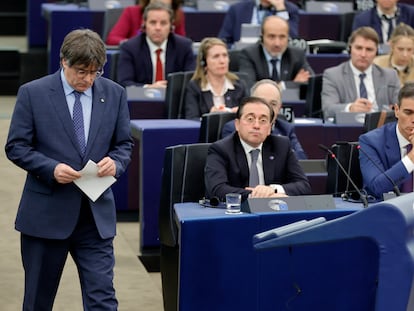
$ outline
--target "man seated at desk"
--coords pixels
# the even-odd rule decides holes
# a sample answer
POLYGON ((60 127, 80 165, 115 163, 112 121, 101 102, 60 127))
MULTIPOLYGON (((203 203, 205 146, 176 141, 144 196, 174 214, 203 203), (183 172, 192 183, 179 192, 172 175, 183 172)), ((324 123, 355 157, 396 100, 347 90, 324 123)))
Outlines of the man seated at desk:
POLYGON ((146 87, 165 88, 167 84, 166 78, 169 73, 183 71, 190 71, 195 69, 195 57, 192 48, 192 40, 175 34, 171 32, 173 21, 173 11, 165 4, 161 2, 154 2, 145 7, 144 16, 143 32, 139 35, 127 41, 120 46, 120 52, 117 71, 118 82, 124 86, 128 86, 133 85, 146 87))
POLYGON ((395 114, 397 122, 388 123, 377 129, 371 131, 359 137, 360 149, 359 155, 361 171, 365 189, 376 197, 381 198, 383 194, 394 190, 395 186, 398 186, 401 192, 413 192, 414 151, 411 146, 414 142, 414 82, 407 82, 402 88, 399 93, 398 102, 395 106, 395 114))
POLYGON ((257 97, 247 97, 241 103, 238 109, 235 122, 236 132, 229 136, 212 144, 209 149, 205 169, 206 197, 211 198, 216 197, 223 201, 227 193, 240 193, 243 201, 249 197, 281 197, 289 195, 305 195, 311 193, 311 187, 305 174, 300 166, 287 137, 270 135, 274 111, 266 101, 257 97))
MULTIPOLYGON (((294 125, 282 119, 278 119, 278 115, 280 110, 282 106, 281 97, 281 92, 279 87, 275 81, 268 79, 263 79, 254 84, 251 90, 251 95, 257 97, 264 99, 273 108, 275 117, 272 126, 271 135, 279 135, 286 136, 289 138, 291 146, 295 154, 298 159, 307 159, 307 156, 300 143, 296 135, 294 125)), ((233 133, 235 130, 234 120, 228 122, 223 126, 222 133, 222 137, 225 137, 233 133)))
POLYGON ((299 18, 299 9, 293 2, 282 0, 248 0, 246 1, 241 1, 230 6, 230 7, 226 14, 218 36, 230 46, 241 39, 241 28, 242 24, 252 24, 261 25, 265 17, 275 15, 287 20, 289 24, 289 36, 293 38, 298 38, 299 18))
POLYGON ((291 81, 303 83, 308 82, 309 77, 314 74, 312 69, 306 59, 305 50, 294 47, 288 46, 289 34, 289 25, 287 21, 280 17, 276 16, 267 16, 264 21, 261 28, 261 39, 256 43, 241 50, 240 55, 240 72, 245 72, 248 76, 248 87, 251 87, 255 82, 265 78, 269 78, 279 83, 282 81, 291 81))
POLYGON ((378 34, 370 27, 361 27, 352 33, 349 40, 350 60, 339 65, 325 70, 323 74, 323 80, 321 96, 323 113, 325 118, 335 117, 337 112, 358 112, 365 113, 391 109, 391 106, 397 102, 397 98, 400 87, 399 79, 395 70, 386 68, 382 68, 372 62, 377 55, 379 40, 378 34))

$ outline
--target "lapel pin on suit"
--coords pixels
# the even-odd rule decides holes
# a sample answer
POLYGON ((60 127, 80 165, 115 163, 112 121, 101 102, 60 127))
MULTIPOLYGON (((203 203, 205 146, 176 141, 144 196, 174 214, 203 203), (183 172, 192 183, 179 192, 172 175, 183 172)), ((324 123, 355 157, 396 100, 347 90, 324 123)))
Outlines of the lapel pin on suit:
POLYGON ((272 155, 270 156, 269 157, 270 160, 274 160, 274 156, 272 155))
POLYGON ((104 98, 100 98, 100 102, 103 103, 105 102, 104 98))

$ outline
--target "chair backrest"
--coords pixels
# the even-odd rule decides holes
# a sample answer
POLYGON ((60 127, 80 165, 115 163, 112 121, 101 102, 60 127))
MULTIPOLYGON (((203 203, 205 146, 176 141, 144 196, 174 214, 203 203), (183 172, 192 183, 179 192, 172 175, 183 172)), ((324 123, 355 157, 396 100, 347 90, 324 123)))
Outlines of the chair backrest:
POLYGON ((114 8, 107 8, 104 14, 104 18, 102 34, 102 38, 104 42, 105 42, 109 33, 116 23, 121 15, 124 9, 123 7, 118 7, 114 8))
POLYGON ((323 118, 321 103, 321 97, 323 74, 316 74, 318 75, 311 76, 308 81, 306 96, 305 111, 305 115, 308 117, 316 117, 323 118))
MULTIPOLYGON (((357 187, 361 190, 363 186, 362 177, 359 162, 359 157, 358 142, 338 142, 332 146, 331 150, 335 154, 336 158, 341 164, 357 187)), ((353 199, 358 200, 359 196, 349 180, 340 168, 332 156, 328 155, 327 158, 327 165, 326 165, 328 174, 327 181, 327 189, 326 193, 336 196, 340 196, 345 192, 353 199)))
POLYGON ((234 72, 238 72, 240 67, 239 60, 240 50, 233 49, 228 51, 229 55, 229 71, 234 72))
POLYGON ((386 123, 393 122, 394 122, 398 119, 396 119, 394 111, 382 111, 378 112, 368 113, 365 115, 364 128, 366 132, 367 132, 376 128, 380 127, 386 123))
POLYGON ((118 63, 120 52, 118 51, 111 53, 111 62, 110 66, 109 79, 110 79, 117 82, 117 77, 118 63))
POLYGON ((207 156, 208 149, 211 144, 189 144, 185 145, 179 145, 166 148, 163 168, 159 214, 159 232, 161 244, 169 246, 176 246, 177 242, 177 228, 175 224, 173 213, 173 207, 175 203, 190 202, 197 202, 204 197, 205 192, 204 177, 204 168, 207 156))
POLYGON ((340 31, 339 40, 343 42, 348 42, 348 39, 352 31, 352 26, 354 18, 356 11, 352 11, 354 12, 348 12, 341 15, 340 22, 340 31))
POLYGON ((217 112, 215 113, 211 113, 203 114, 201 121, 199 141, 201 143, 211 143, 216 141, 221 138, 221 134, 224 124, 231 120, 235 119, 237 113, 227 112, 217 112))
POLYGON ((168 119, 176 119, 183 118, 184 114, 183 108, 184 104, 184 100, 186 89, 187 84, 190 80, 195 71, 187 71, 185 72, 177 72, 168 74, 167 78, 167 82, 166 97, 165 99, 167 116, 168 119))

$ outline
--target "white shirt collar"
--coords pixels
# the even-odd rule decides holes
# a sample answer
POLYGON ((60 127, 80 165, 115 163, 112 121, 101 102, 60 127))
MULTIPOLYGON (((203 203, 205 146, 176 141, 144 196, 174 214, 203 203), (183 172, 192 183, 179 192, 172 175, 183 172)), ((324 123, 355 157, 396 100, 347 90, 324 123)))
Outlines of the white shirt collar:
POLYGON ((239 135, 239 137, 240 141, 243 148, 247 156, 250 152, 251 151, 255 149, 259 149, 261 153, 263 143, 262 143, 257 147, 253 147, 251 146, 242 139, 240 137, 239 135))
MULTIPOLYGON (((348 62, 350 62, 350 66, 352 71, 354 75, 354 76, 358 76, 358 78, 360 73, 363 73, 359 70, 353 65, 351 60, 348 62)), ((372 72, 372 65, 370 65, 364 72, 367 76, 371 76, 372 72)))
POLYGON ((207 82, 206 86, 202 88, 202 91, 209 91, 215 96, 224 96, 224 94, 226 94, 228 90, 233 90, 235 89, 233 83, 226 77, 225 76, 223 88, 221 94, 215 94, 211 85, 209 81, 207 82))
POLYGON ((396 133, 398 141, 400 148, 401 149, 405 148, 409 143, 410 145, 410 143, 401 133, 398 127, 398 122, 396 125, 396 133))
POLYGON ((164 53, 165 53, 168 40, 167 38, 160 46, 159 44, 159 46, 155 44, 150 40, 148 36, 145 36, 146 41, 148 45, 151 55, 158 49, 161 48, 164 53))
MULTIPOLYGON (((72 93, 75 89, 71 86, 68 83, 64 74, 64 69, 62 68, 60 74, 63 88, 65 95, 66 96, 67 96, 72 93)), ((83 92, 83 94, 87 96, 92 97, 92 88, 90 88, 83 92)))

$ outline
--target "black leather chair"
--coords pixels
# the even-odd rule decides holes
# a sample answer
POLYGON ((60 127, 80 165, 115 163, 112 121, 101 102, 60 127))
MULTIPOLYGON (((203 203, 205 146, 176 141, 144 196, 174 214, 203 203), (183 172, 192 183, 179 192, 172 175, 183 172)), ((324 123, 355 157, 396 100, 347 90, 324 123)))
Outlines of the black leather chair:
POLYGON ((382 111, 380 112, 375 112, 366 114, 364 124, 364 128, 366 132, 367 132, 376 128, 380 127, 386 123, 393 122, 397 121, 394 111, 382 111))
POLYGON ((328 175, 327 180, 327 188, 326 193, 331 194, 338 197, 342 196, 349 199, 358 200, 360 199, 358 192, 353 187, 352 183, 353 182, 360 191, 363 186, 362 176, 359 163, 359 157, 358 142, 338 142, 331 147, 332 152, 334 153, 336 158, 341 164, 352 180, 351 182, 349 179, 340 168, 333 157, 329 153, 327 156, 327 171, 328 175))
POLYGON ((109 78, 114 81, 117 81, 117 77, 118 63, 120 53, 121 52, 117 51, 111 54, 111 62, 110 67, 109 78))
POLYGON ((194 73, 193 71, 189 71, 185 72, 177 72, 168 74, 167 79, 167 85, 165 103, 166 101, 166 110, 168 119, 178 119, 184 117, 184 113, 183 109, 185 92, 187 83, 191 78, 194 73))
POLYGON ((356 13, 355 11, 351 12, 348 12, 343 14, 340 19, 340 31, 339 40, 347 43, 349 37, 352 32, 352 26, 354 18, 354 17, 356 13))
POLYGON ((173 311, 177 310, 178 281, 178 256, 179 256, 177 236, 177 228, 174 219, 173 207, 175 203, 188 202, 197 202, 204 197, 205 190, 204 181, 204 168, 208 150, 209 144, 191 144, 187 145, 179 145, 166 148, 163 168, 159 215, 160 258, 160 268, 161 272, 164 307, 164 311, 173 311))
POLYGON ((104 16, 103 28, 102 33, 102 38, 105 42, 109 33, 112 29, 115 24, 116 24, 124 9, 123 7, 115 7, 113 8, 109 8, 105 11, 104 16))
POLYGON ((305 116, 312 117, 323 118, 323 114, 321 104, 321 96, 323 76, 322 74, 318 74, 309 78, 308 83, 306 95, 305 112, 305 116))
POLYGON ((211 113, 203 114, 201 121, 199 141, 201 143, 211 143, 216 141, 221 138, 221 134, 224 124, 231 120, 235 119, 237 113, 227 112, 222 113, 218 112, 216 113, 211 113))
POLYGON ((239 60, 240 50, 236 50, 234 49, 228 51, 229 55, 229 61, 230 59, 229 66, 229 71, 234 72, 238 72, 239 70, 239 60))

